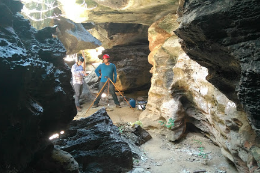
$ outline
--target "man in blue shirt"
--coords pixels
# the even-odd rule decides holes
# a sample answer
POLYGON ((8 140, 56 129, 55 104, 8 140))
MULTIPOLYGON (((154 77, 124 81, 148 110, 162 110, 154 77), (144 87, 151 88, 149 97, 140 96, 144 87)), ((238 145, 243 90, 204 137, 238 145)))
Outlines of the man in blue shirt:
POLYGON ((83 108, 80 106, 79 99, 82 92, 83 78, 84 76, 88 76, 87 75, 82 66, 83 62, 84 64, 84 59, 83 57, 79 57, 78 61, 73 65, 71 69, 73 81, 73 86, 75 93, 75 104, 78 112, 81 112, 81 108, 83 108))
MULTIPOLYGON (((103 57, 103 62, 105 62, 101 64, 96 68, 95 72, 99 78, 101 78, 99 85, 99 91, 101 90, 105 83, 108 79, 106 78, 110 78, 115 84, 116 82, 117 76, 116 67, 114 64, 109 62, 110 58, 111 57, 107 54, 106 53, 103 57), (98 72, 101 71, 101 74, 98 72)), ((119 103, 118 99, 115 93, 115 89, 113 84, 110 84, 109 87, 109 94, 110 92, 112 96, 117 108, 121 108, 120 104, 119 103)), ((98 104, 101 98, 101 96, 104 90, 99 94, 99 95, 95 102, 94 103, 93 108, 98 107, 98 104)))

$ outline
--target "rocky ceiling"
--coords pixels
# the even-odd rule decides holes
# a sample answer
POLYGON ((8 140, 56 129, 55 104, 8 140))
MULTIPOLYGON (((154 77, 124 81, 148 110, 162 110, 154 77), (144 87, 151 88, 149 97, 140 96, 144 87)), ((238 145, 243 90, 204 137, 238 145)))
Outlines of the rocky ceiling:
POLYGON ((132 23, 146 25, 150 25, 157 20, 169 13, 175 13, 178 6, 178 0, 85 0, 85 3, 81 1, 77 1, 76 3, 72 1, 69 3, 65 0, 57 0, 61 6, 61 10, 63 14, 67 17, 66 18, 70 19, 78 23, 85 23, 89 22, 100 23, 132 23))
MULTIPOLYGON (((22 13, 31 23, 36 29, 41 29, 47 26, 62 25, 64 31, 64 23, 70 23, 75 22, 77 26, 81 23, 85 28, 85 29, 102 42, 102 46, 106 48, 111 48, 117 45, 133 44, 144 43, 148 44, 147 40, 148 36, 147 32, 148 28, 151 24, 169 13, 176 13, 178 5, 178 0, 125 0, 121 1, 113 0, 79 0, 75 1, 59 0, 46 0, 42 1, 30 0, 23 0, 24 6, 22 13)), ((72 47, 59 36, 59 37, 67 49, 67 54, 77 53, 79 49, 72 47)), ((93 45, 85 46, 86 48, 90 49, 94 47, 93 45)), ((71 30, 76 30, 75 27, 65 28, 71 30)), ((70 40, 67 37, 63 36, 64 39, 70 40)))

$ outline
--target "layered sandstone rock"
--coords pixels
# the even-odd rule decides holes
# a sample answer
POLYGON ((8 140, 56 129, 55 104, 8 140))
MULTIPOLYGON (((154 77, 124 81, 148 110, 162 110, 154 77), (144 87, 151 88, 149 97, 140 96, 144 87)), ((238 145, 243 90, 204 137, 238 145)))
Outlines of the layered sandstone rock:
MULTIPOLYGON (((218 145, 219 145, 223 154, 233 162, 234 162, 239 172, 247 172, 256 170, 258 159, 258 147, 259 143, 255 132, 250 125, 247 117, 247 113, 241 109, 238 99, 233 99, 236 94, 231 92, 232 90, 222 90, 217 86, 221 85, 221 81, 215 86, 206 79, 212 78, 211 71, 215 64, 211 63, 212 68, 207 69, 189 58, 190 53, 201 62, 208 63, 212 59, 218 61, 213 57, 220 56, 216 53, 226 54, 224 50, 212 51, 212 56, 208 53, 204 54, 202 50, 196 52, 196 47, 189 47, 193 44, 198 46, 200 42, 196 42, 194 38, 205 38, 200 36, 200 32, 192 33, 193 29, 187 29, 188 24, 183 23, 177 31, 179 34, 185 31, 186 34, 182 43, 187 43, 184 50, 187 51, 188 55, 182 50, 177 36, 173 32, 178 26, 176 19, 174 15, 168 15, 154 23, 148 30, 151 52, 149 56, 149 61, 153 66, 152 70, 153 74, 151 86, 149 93, 147 108, 141 115, 140 118, 146 128, 153 127, 161 128, 159 120, 167 122, 174 120, 174 126, 170 126, 167 130, 169 140, 174 141, 180 139, 183 135, 187 127, 188 122, 194 125, 204 133, 218 145)), ((224 57, 219 59, 218 65, 224 65, 218 70, 225 69, 234 79, 238 78, 231 74, 237 74, 239 69, 238 62, 233 58, 229 59, 227 55, 227 63, 224 63, 224 57), (233 68, 226 69, 231 65, 233 68)), ((224 85, 230 88, 236 84, 224 79, 224 85)), ((185 22, 194 18, 190 16, 182 20, 185 22)), ((222 77, 226 79, 227 75, 222 77)), ((204 40, 200 40, 202 44, 204 40)))
MULTIPOLYGON (((144 125, 148 127, 151 126, 156 127, 160 127, 159 120, 162 119, 160 108, 163 103, 168 100, 172 100, 171 91, 171 86, 173 78, 173 71, 172 69, 176 63, 178 55, 181 50, 180 46, 178 43, 177 36, 173 35, 173 30, 178 26, 172 19, 174 18, 175 14, 170 14, 165 17, 154 23, 149 29, 148 33, 149 41, 152 43, 149 45, 151 52, 148 58, 149 62, 153 65, 151 71, 153 74, 151 81, 151 87, 149 91, 148 103, 145 111, 142 113, 140 118, 144 125), (171 47, 170 53, 167 50, 163 48, 169 46, 171 47), (168 43, 163 47, 164 42, 168 43), (170 28, 166 30, 164 28, 170 28), (163 23, 160 27, 159 25, 163 23)), ((173 114, 169 115, 172 116, 173 114)))
POLYGON ((107 23, 103 24, 98 24, 94 25, 94 27, 88 30, 93 36, 102 42, 102 46, 106 49, 110 49, 114 46, 121 45, 131 45, 148 44, 147 39, 147 35, 148 35, 147 31, 149 26, 145 25, 138 24, 132 23, 133 24, 123 23, 107 23))
POLYGON ((121 23, 132 23, 148 25, 152 24, 155 21, 165 15, 176 10, 178 5, 177 0, 160 0, 162 1, 153 0, 149 1, 145 0, 132 0, 120 1, 110 0, 102 1, 98 0, 90 1, 86 1, 86 3, 76 3, 73 1, 64 1, 58 0, 59 5, 63 15, 67 18, 73 20, 74 22, 81 23, 91 22, 100 23, 108 23, 112 22, 121 23))

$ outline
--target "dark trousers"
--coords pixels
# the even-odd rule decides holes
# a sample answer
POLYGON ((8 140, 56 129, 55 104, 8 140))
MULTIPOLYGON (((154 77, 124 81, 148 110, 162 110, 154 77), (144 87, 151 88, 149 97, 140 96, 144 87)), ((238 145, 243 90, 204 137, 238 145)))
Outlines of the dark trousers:
MULTIPOLYGON (((115 93, 115 89, 112 83, 109 83, 109 92, 112 96, 115 104, 118 105, 119 105, 119 102, 117 97, 115 93)), ((102 93, 104 92, 105 88, 107 88, 108 84, 107 83, 107 87, 106 85, 105 87, 101 93, 100 93, 98 97, 94 103, 96 105, 98 104, 101 98, 102 93)), ((100 82, 99 85, 99 91, 101 90, 105 83, 106 82, 100 82)))
POLYGON ((80 107, 79 99, 82 92, 83 85, 81 84, 74 84, 73 87, 74 87, 75 95, 75 105, 78 107, 80 107))

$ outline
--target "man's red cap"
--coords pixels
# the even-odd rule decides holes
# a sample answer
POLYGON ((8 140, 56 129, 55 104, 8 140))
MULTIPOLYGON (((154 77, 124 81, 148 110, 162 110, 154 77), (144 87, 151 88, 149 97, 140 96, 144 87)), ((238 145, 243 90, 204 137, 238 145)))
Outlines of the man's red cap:
POLYGON ((109 59, 111 57, 107 54, 105 54, 104 56, 103 54, 103 59, 109 59))

